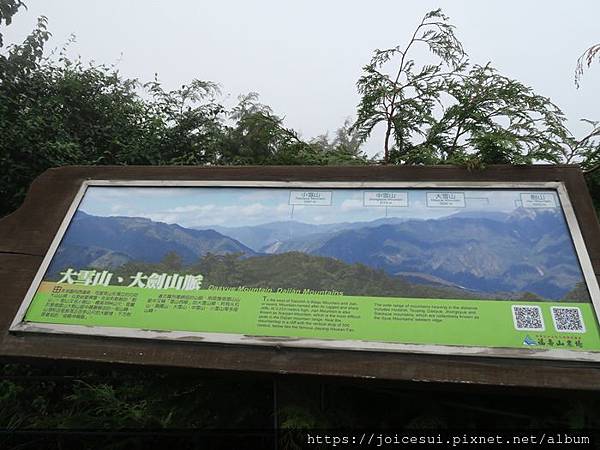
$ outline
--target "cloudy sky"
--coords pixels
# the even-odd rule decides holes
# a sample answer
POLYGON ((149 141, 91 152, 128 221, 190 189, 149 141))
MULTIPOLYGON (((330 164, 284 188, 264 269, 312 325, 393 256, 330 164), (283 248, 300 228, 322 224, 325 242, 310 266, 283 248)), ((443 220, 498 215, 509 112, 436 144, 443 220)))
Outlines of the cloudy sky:
MULTIPOLYGON (((156 72, 169 89, 195 78, 219 82, 230 104, 241 94, 254 91, 279 114, 285 116, 286 124, 298 130, 306 138, 333 131, 348 117, 352 118, 359 99, 354 85, 375 48, 386 48, 405 43, 425 12, 441 6, 454 24, 472 62, 484 64, 489 61, 504 74, 530 85, 539 93, 549 97, 565 111, 576 134, 583 134, 587 129, 579 118, 600 119, 600 63, 588 71, 579 90, 572 84, 577 57, 591 45, 600 41, 597 19, 600 15, 600 2, 593 0, 568 1, 564 0, 529 1, 513 0, 475 1, 381 0, 368 2, 353 0, 254 1, 130 0, 79 1, 75 0, 26 0, 29 10, 18 15, 6 33, 6 42, 20 41, 32 28, 38 15, 47 15, 53 36, 49 47, 62 46, 73 32, 78 40, 70 48, 71 54, 102 63, 115 63, 124 75, 150 81, 156 72)), ((368 153, 375 154, 381 147, 381 132, 367 144, 368 153)), ((419 62, 425 54, 418 51, 414 56, 419 62)))
MULTIPOLYGON (((268 222, 293 220, 306 223, 317 224, 370 221, 385 217, 392 217, 425 219, 442 217, 466 210, 510 212, 523 204, 521 192, 516 190, 481 191, 471 190, 467 191, 451 190, 442 191, 458 194, 453 203, 440 203, 439 198, 444 198, 440 191, 422 190, 400 190, 392 191, 352 189, 333 189, 321 190, 325 202, 322 206, 303 205, 298 202, 298 193, 306 191, 299 190, 260 188, 204 188, 104 187, 93 186, 88 188, 79 209, 91 215, 143 217, 162 222, 179 224, 186 227, 237 226, 255 225, 268 222), (372 195, 379 192, 400 192, 406 195, 406 202, 397 207, 377 207, 372 195)), ((559 204, 555 192, 547 191, 551 204, 559 204)))

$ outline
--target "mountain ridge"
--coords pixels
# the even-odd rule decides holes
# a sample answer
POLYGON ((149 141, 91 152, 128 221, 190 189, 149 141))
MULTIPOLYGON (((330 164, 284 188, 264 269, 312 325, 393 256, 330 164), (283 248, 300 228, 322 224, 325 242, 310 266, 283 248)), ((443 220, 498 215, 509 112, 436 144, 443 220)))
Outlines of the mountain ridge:
POLYGON ((84 265, 96 264, 98 268, 113 268, 125 260, 141 260, 153 263, 158 262, 171 252, 176 252, 184 263, 191 263, 207 253, 223 254, 228 253, 240 253, 246 255, 256 255, 253 250, 236 241, 213 230, 195 230, 186 228, 176 224, 169 224, 138 217, 114 216, 105 217, 92 215, 79 211, 74 217, 57 251, 58 256, 48 270, 52 273, 64 269, 64 265, 70 260, 66 255, 84 265), (78 249, 88 249, 76 258, 74 252, 78 249), (104 261, 97 261, 103 255, 104 261), (99 250, 104 252, 101 256, 99 250))
POLYGON ((360 263, 393 276, 405 276, 413 282, 489 293, 529 291, 545 298, 561 298, 583 279, 564 220, 560 213, 549 211, 528 211, 518 207, 510 214, 497 214, 492 217, 482 217, 477 214, 455 214, 436 219, 407 220, 395 217, 366 222, 315 225, 294 221, 282 221, 249 227, 222 227, 194 229, 144 218, 120 216, 103 217, 77 213, 59 249, 53 268, 70 260, 105 268, 112 268, 129 261, 157 262, 170 252, 176 252, 186 265, 209 253, 218 254, 239 253, 245 257, 296 252, 332 258, 350 264, 360 263), (257 250, 224 233, 233 229, 243 233, 260 232, 253 237, 257 250), (285 240, 286 233, 300 236, 285 240))

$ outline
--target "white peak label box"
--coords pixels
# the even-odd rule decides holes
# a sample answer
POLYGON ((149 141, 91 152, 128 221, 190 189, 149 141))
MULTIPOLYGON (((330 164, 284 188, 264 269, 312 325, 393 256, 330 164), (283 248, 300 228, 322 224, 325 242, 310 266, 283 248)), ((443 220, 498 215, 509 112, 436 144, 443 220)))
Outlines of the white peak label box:
POLYGON ((332 191, 291 191, 290 194, 289 205, 301 205, 324 206, 331 206, 332 200, 332 191))
POLYGON ((465 196, 464 192, 455 192, 448 191, 444 192, 427 192, 426 196, 427 206, 430 207, 461 208, 467 207, 466 206, 465 196))
POLYGON ((408 192, 388 191, 365 191, 363 194, 363 203, 365 207, 408 207, 408 192))
POLYGON ((523 208, 556 208, 556 202, 555 197, 553 193, 541 192, 531 192, 527 193, 521 193, 520 195, 523 208))

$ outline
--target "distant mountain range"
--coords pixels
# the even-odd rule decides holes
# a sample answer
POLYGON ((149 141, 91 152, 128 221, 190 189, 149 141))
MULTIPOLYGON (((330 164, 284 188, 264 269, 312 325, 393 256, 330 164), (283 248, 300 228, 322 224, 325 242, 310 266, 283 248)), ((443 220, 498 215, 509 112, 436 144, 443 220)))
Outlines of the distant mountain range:
POLYGON ((67 267, 117 268, 129 261, 159 262, 170 252, 176 252, 188 266, 208 253, 224 255, 235 253, 247 257, 298 252, 337 259, 348 264, 359 263, 412 283, 491 294, 504 292, 507 299, 524 292, 530 292, 544 298, 560 299, 582 281, 581 271, 562 214, 553 210, 537 210, 518 208, 509 214, 474 211, 463 212, 442 218, 429 220, 385 218, 367 222, 315 225, 292 221, 269 223, 255 226, 235 227, 214 227, 210 229, 192 229, 135 217, 99 217, 77 212, 50 268, 49 274, 55 274, 67 267))
POLYGON ((370 222, 311 225, 294 222, 276 222, 250 227, 230 228, 220 227, 218 232, 236 239, 260 253, 277 254, 295 251, 315 255, 332 257, 347 263, 361 263, 373 268, 382 269, 391 275, 399 275, 418 283, 451 286, 490 293, 497 292, 531 292, 545 298, 561 298, 583 279, 567 228, 561 213, 552 209, 534 209, 517 208, 511 213, 476 211, 464 211, 443 218, 426 220, 416 219, 386 218, 370 222))
POLYGON ((49 273, 54 274, 68 267, 116 268, 129 261, 160 262, 169 252, 175 252, 181 257, 184 264, 191 264, 207 253, 219 254, 238 253, 253 256, 256 252, 234 239, 223 235, 213 230, 197 230, 181 227, 180 225, 157 222, 145 218, 129 217, 102 217, 89 215, 80 211, 75 215, 51 265, 49 273))
MULTIPOLYGON (((379 219, 367 222, 346 222, 330 224, 310 224, 294 221, 279 221, 253 226, 234 227, 214 226, 209 228, 237 240, 257 252, 268 253, 275 253, 274 249, 278 248, 281 243, 294 240, 307 238, 309 235, 312 238, 323 235, 330 235, 334 233, 346 230, 370 227, 374 227, 385 224, 397 224, 406 221, 406 219, 394 217, 379 219)), ((206 227, 195 227, 195 229, 206 229, 206 227)))
MULTIPOLYGON (((201 230, 211 229, 237 240, 257 252, 274 253, 279 248, 284 249, 289 246, 281 244, 308 238, 312 240, 331 235, 336 232, 364 228, 372 228, 384 225, 395 225, 409 221, 416 222, 424 221, 424 219, 392 217, 388 217, 369 221, 332 223, 334 224, 309 224, 296 221, 277 221, 253 226, 231 227, 222 226, 200 227, 194 227, 194 229, 201 230)), ((511 215, 500 212, 471 211, 464 211, 448 216, 458 218, 487 219, 501 221, 505 220, 511 215)))

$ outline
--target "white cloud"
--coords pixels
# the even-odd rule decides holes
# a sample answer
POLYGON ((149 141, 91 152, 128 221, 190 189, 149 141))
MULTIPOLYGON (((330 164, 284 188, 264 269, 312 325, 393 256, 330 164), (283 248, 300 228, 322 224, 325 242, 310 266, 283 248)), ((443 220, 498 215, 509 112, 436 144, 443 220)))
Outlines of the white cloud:
MULTIPOLYGON (((125 215, 132 217, 142 217, 161 222, 176 223, 186 227, 209 227, 215 225, 233 226, 254 225, 261 223, 291 219, 309 223, 330 223, 374 220, 385 216, 384 208, 363 207, 363 190, 351 192, 334 191, 334 208, 299 205, 289 206, 286 197, 271 189, 253 191, 249 190, 228 193, 220 192, 215 194, 204 191, 200 193, 190 189, 176 188, 99 188, 85 198, 80 209, 94 215, 109 216, 125 215), (166 193, 173 199, 156 199, 155 195, 166 193)), ((492 195, 488 190, 470 191, 466 190, 467 208, 475 210, 513 211, 519 191, 495 191, 492 195)), ((428 208, 424 199, 424 191, 412 193, 409 197, 410 206, 406 208, 388 208, 387 217, 396 217, 430 219, 443 217, 464 210, 460 208, 428 208)))
POLYGON ((117 213, 128 210, 126 209, 128 208, 124 205, 120 204, 115 204, 110 207, 111 212, 117 213))
POLYGON ((192 213, 196 212, 200 213, 204 213, 212 211, 216 209, 216 205, 212 204, 206 205, 193 205, 181 206, 173 208, 167 211, 174 213, 192 213))
POLYGON ((244 194, 239 197, 240 201, 246 202, 266 200, 272 200, 274 196, 284 194, 285 196, 289 195, 286 190, 281 193, 272 189, 256 189, 258 190, 248 193, 244 194))
POLYGON ((272 206, 268 206, 258 203, 253 203, 245 206, 219 206, 214 204, 202 205, 186 205, 154 212, 128 210, 128 215, 147 218, 157 221, 169 223, 176 223, 188 227, 197 227, 217 225, 233 226, 260 223, 267 221, 281 220, 289 217, 290 211, 290 206, 284 203, 272 206))
POLYGON ((291 206, 290 205, 285 203, 280 203, 282 204, 277 205, 276 210, 278 214, 289 214, 291 210, 291 206))
POLYGON ((266 212, 269 208, 259 203, 253 203, 255 204, 248 205, 241 208, 235 207, 228 207, 231 209, 238 211, 238 213, 247 216, 254 216, 262 214, 266 212))
POLYGON ((348 199, 343 201, 340 207, 341 211, 347 211, 362 210, 364 207, 363 202, 359 199, 354 198, 352 199, 348 199))

